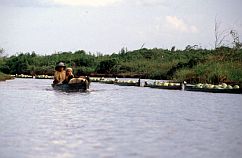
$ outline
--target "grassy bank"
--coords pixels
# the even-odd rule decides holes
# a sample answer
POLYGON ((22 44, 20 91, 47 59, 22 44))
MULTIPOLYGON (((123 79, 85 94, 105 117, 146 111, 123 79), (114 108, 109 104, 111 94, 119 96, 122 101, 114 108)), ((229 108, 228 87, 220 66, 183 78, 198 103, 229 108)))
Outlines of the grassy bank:
POLYGON ((7 75, 5 74, 0 72, 0 81, 5 81, 11 79, 12 79, 14 78, 9 75, 7 75))
POLYGON ((242 54, 241 50, 239 51, 229 51, 223 52, 219 51, 215 52, 214 53, 207 56, 203 61, 198 63, 192 67, 190 68, 184 68, 177 70, 174 76, 174 79, 181 80, 179 81, 186 80, 191 83, 212 83, 217 84, 222 82, 231 83, 236 83, 241 85, 242 81, 242 54))
POLYGON ((123 49, 119 52, 108 55, 96 54, 88 53, 82 50, 74 52, 65 52, 44 56, 38 55, 34 53, 22 53, 10 57, 4 58, 0 64, 0 70, 6 74, 47 75, 53 75, 55 64, 60 61, 65 62, 68 67, 72 67, 75 74, 96 76, 123 77, 136 77, 155 79, 166 79, 180 81, 186 80, 189 83, 219 83, 223 82, 236 83, 241 85, 242 81, 242 49, 234 49, 226 47, 221 47, 215 50, 199 49, 193 49, 177 50, 173 51, 165 49, 160 49, 156 48, 150 49, 143 48, 138 50, 128 51, 123 49))

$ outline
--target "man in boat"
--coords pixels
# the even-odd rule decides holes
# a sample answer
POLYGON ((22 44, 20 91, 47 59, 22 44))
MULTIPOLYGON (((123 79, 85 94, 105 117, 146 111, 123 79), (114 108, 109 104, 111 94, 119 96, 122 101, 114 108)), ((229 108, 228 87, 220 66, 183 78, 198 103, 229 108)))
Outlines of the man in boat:
POLYGON ((65 80, 61 83, 66 84, 68 84, 71 79, 75 77, 74 76, 72 72, 73 72, 72 68, 66 68, 66 73, 65 80))
POLYGON ((66 67, 64 63, 62 62, 60 62, 56 65, 55 70, 56 70, 54 74, 54 79, 53 84, 63 84, 61 83, 65 80, 66 76, 66 72, 65 69, 66 67))

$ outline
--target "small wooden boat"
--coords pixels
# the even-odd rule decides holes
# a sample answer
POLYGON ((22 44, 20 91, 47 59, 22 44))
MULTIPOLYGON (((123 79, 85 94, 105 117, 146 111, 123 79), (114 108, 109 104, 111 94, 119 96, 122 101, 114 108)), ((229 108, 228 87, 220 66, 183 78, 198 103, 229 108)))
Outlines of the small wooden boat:
POLYGON ((102 80, 99 78, 90 78, 90 81, 93 82, 100 82, 102 80))
POLYGON ((52 87, 56 90, 58 90, 68 92, 85 92, 88 88, 89 90, 89 83, 87 82, 83 82, 79 83, 65 84, 52 84, 52 87))
POLYGON ((155 85, 151 84, 149 85, 145 85, 145 87, 155 88, 160 89, 174 90, 182 90, 182 86, 181 85, 167 86, 155 85))
POLYGON ((33 78, 33 76, 29 75, 23 75, 25 74, 17 75, 16 73, 15 77, 18 78, 33 78))
POLYGON ((194 86, 185 86, 185 90, 188 91, 202 92, 217 93, 227 93, 238 94, 242 94, 242 90, 241 88, 239 89, 228 89, 224 88, 218 89, 210 88, 212 89, 206 88, 198 88, 194 86))
POLYGON ((100 80, 99 83, 109 84, 113 84, 117 81, 113 80, 100 80))
POLYGON ((38 75, 34 77, 37 79, 53 79, 54 77, 55 76, 42 75, 38 75))
POLYGON ((114 84, 116 85, 123 86, 140 86, 139 82, 115 82, 114 84))

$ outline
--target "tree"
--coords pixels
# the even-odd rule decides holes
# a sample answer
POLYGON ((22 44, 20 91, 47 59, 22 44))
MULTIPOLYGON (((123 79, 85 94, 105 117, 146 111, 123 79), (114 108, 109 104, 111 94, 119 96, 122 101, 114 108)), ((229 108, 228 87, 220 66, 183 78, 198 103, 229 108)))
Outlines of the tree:
POLYGON ((215 49, 219 47, 223 46, 223 44, 225 40, 228 35, 227 30, 221 30, 221 22, 218 21, 216 17, 215 20, 214 30, 215 40, 215 44, 214 42, 215 46, 215 49))
POLYGON ((240 49, 242 46, 242 44, 239 39, 239 35, 237 31, 235 30, 231 30, 230 33, 233 39, 233 42, 232 43, 234 48, 236 49, 240 49))
POLYGON ((101 61, 98 67, 97 72, 100 73, 106 73, 104 74, 108 73, 111 73, 114 67, 117 63, 117 60, 115 59, 109 59, 111 60, 107 60, 101 61))
POLYGON ((175 46, 172 46, 171 51, 172 52, 176 51, 175 50, 175 46))
POLYGON ((0 57, 2 57, 5 51, 2 47, 0 50, 0 57))
POLYGON ((185 49, 187 51, 195 50, 198 49, 198 45, 192 45, 194 46, 188 45, 187 45, 185 49))

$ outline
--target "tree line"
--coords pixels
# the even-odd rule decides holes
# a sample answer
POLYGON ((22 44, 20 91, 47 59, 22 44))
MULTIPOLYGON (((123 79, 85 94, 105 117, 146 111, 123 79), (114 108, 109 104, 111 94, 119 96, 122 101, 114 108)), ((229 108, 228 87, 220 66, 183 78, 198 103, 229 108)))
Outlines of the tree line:
POLYGON ((6 74, 46 75, 53 75, 55 64, 61 61, 65 63, 68 67, 72 67, 75 74, 94 76, 125 77, 137 77, 155 79, 168 79, 180 81, 186 80, 191 83, 204 82, 210 83, 229 82, 242 82, 242 49, 237 49, 226 47, 220 47, 213 50, 202 49, 192 46, 187 46, 185 50, 165 49, 156 48, 150 49, 144 48, 137 50, 129 51, 123 48, 117 53, 102 55, 104 54, 98 54, 98 55, 86 52, 83 50, 79 50, 75 52, 61 52, 50 55, 39 55, 34 52, 30 53, 21 53, 8 57, 1 57, 0 64, 0 71, 6 74))

